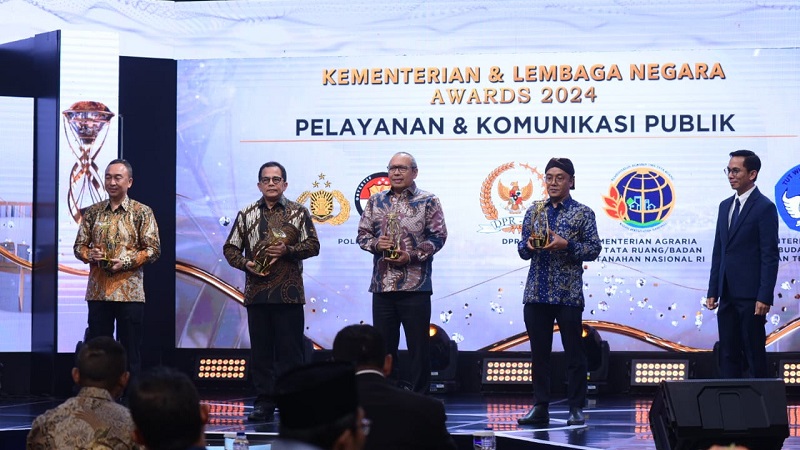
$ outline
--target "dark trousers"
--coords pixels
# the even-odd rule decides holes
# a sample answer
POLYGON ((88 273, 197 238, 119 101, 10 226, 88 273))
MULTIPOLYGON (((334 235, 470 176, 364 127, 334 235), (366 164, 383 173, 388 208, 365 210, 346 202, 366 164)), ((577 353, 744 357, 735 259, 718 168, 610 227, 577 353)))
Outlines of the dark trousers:
POLYGON ((581 341, 582 325, 582 309, 578 307, 536 303, 526 303, 524 307, 524 319, 531 346, 534 404, 546 404, 550 403, 551 381, 551 359, 554 321, 558 324, 567 362, 567 379, 568 383, 567 394, 568 402, 570 407, 583 407, 585 403, 587 386, 587 362, 581 341))
POLYGON ((273 394, 276 378, 286 371, 304 362, 303 342, 304 330, 304 313, 302 304, 255 304, 247 306, 249 332, 251 348, 251 362, 250 373, 257 396, 254 405, 265 405, 274 406, 273 394))
POLYGON ((128 363, 128 369, 131 375, 131 380, 135 380, 141 372, 141 357, 140 352, 143 334, 144 302, 93 301, 88 301, 88 315, 89 339, 100 336, 114 337, 116 321, 116 338, 126 350, 128 363))
POLYGON ((726 378, 768 378, 766 351, 766 334, 765 330, 766 316, 755 316, 755 299, 738 299, 722 294, 717 315, 719 339, 719 358, 721 377, 726 378))
POLYGON ((387 350, 392 356, 397 368, 400 325, 404 330, 411 363, 411 382, 414 392, 425 393, 429 392, 430 376, 430 344, 429 329, 431 313, 431 292, 387 292, 385 293, 373 293, 372 313, 374 327, 381 332, 386 341, 387 350))

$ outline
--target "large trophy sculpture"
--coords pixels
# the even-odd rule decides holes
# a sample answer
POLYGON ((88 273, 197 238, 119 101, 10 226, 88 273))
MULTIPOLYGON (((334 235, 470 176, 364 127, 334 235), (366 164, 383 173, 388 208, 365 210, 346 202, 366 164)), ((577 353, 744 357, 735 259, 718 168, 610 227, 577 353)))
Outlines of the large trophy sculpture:
POLYGON ((550 234, 548 218, 545 199, 540 201, 534 202, 531 218, 531 230, 529 241, 533 248, 541 248, 549 244, 550 234))
POLYGON ((253 270, 263 276, 268 274, 273 264, 279 258, 269 256, 266 252, 267 248, 279 243, 287 238, 287 234, 279 228, 271 228, 264 232, 264 238, 257 242, 253 261, 255 265, 253 270))
POLYGON ((392 246, 388 250, 384 250, 384 257, 387 259, 394 260, 398 259, 400 255, 399 251, 400 247, 399 243, 401 232, 401 230, 397 212, 389 212, 387 216, 386 235, 389 236, 392 242, 392 246))
POLYGON ((103 199, 105 190, 103 183, 103 179, 95 162, 108 134, 108 124, 115 115, 102 103, 94 101, 79 101, 63 112, 64 129, 68 144, 77 160, 70 173, 68 197, 68 207, 71 214, 76 223, 80 223, 82 216, 81 210, 103 199))

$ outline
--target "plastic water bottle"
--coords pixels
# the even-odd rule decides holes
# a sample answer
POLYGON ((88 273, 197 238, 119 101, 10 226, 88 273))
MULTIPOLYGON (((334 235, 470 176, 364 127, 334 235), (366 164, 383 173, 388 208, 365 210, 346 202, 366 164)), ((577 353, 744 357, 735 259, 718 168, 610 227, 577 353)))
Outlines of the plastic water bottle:
POLYGON ((244 431, 238 431, 235 439, 233 445, 233 450, 249 450, 249 442, 244 431))
POLYGON ((496 439, 493 430, 488 428, 483 431, 475 432, 473 435, 473 450, 496 450, 496 439))

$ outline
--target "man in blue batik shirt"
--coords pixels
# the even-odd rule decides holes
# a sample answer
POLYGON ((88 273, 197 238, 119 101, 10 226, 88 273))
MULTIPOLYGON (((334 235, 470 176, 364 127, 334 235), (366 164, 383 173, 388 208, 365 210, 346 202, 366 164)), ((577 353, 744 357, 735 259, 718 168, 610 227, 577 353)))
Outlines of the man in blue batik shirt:
POLYGON ((522 228, 522 237, 517 247, 520 257, 531 262, 524 293, 524 318, 532 352, 534 408, 517 421, 523 425, 544 425, 549 423, 549 413, 553 324, 555 320, 558 324, 567 362, 569 416, 567 425, 581 425, 585 423, 582 409, 585 403, 587 384, 587 361, 581 343, 583 301, 583 262, 595 260, 602 251, 593 210, 571 198, 569 190, 574 189, 574 165, 568 158, 552 158, 545 167, 545 179, 549 199, 534 204, 526 212, 522 228), (545 230, 546 239, 540 240, 531 234, 536 216, 545 213, 547 226, 534 227, 545 230))

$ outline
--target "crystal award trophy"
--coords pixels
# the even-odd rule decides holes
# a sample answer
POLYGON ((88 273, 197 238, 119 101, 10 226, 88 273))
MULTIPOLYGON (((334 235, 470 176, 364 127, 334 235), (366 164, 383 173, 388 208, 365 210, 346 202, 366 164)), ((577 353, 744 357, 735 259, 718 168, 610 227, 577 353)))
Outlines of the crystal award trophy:
POLYGON ((534 203, 531 218, 531 230, 529 241, 532 247, 537 249, 546 246, 549 242, 550 233, 546 206, 546 202, 543 200, 534 203))
POLYGON ((264 233, 264 238, 257 243, 257 248, 255 252, 254 262, 254 266, 253 270, 261 275, 265 275, 269 273, 271 267, 278 258, 270 256, 266 253, 267 248, 272 246, 287 238, 286 232, 278 228, 271 228, 264 233))
POLYGON ((392 244, 388 250, 384 250, 384 258, 394 260, 398 259, 400 255, 399 250, 399 242, 401 231, 400 225, 397 213, 391 211, 387 216, 386 235, 390 237, 392 244))

